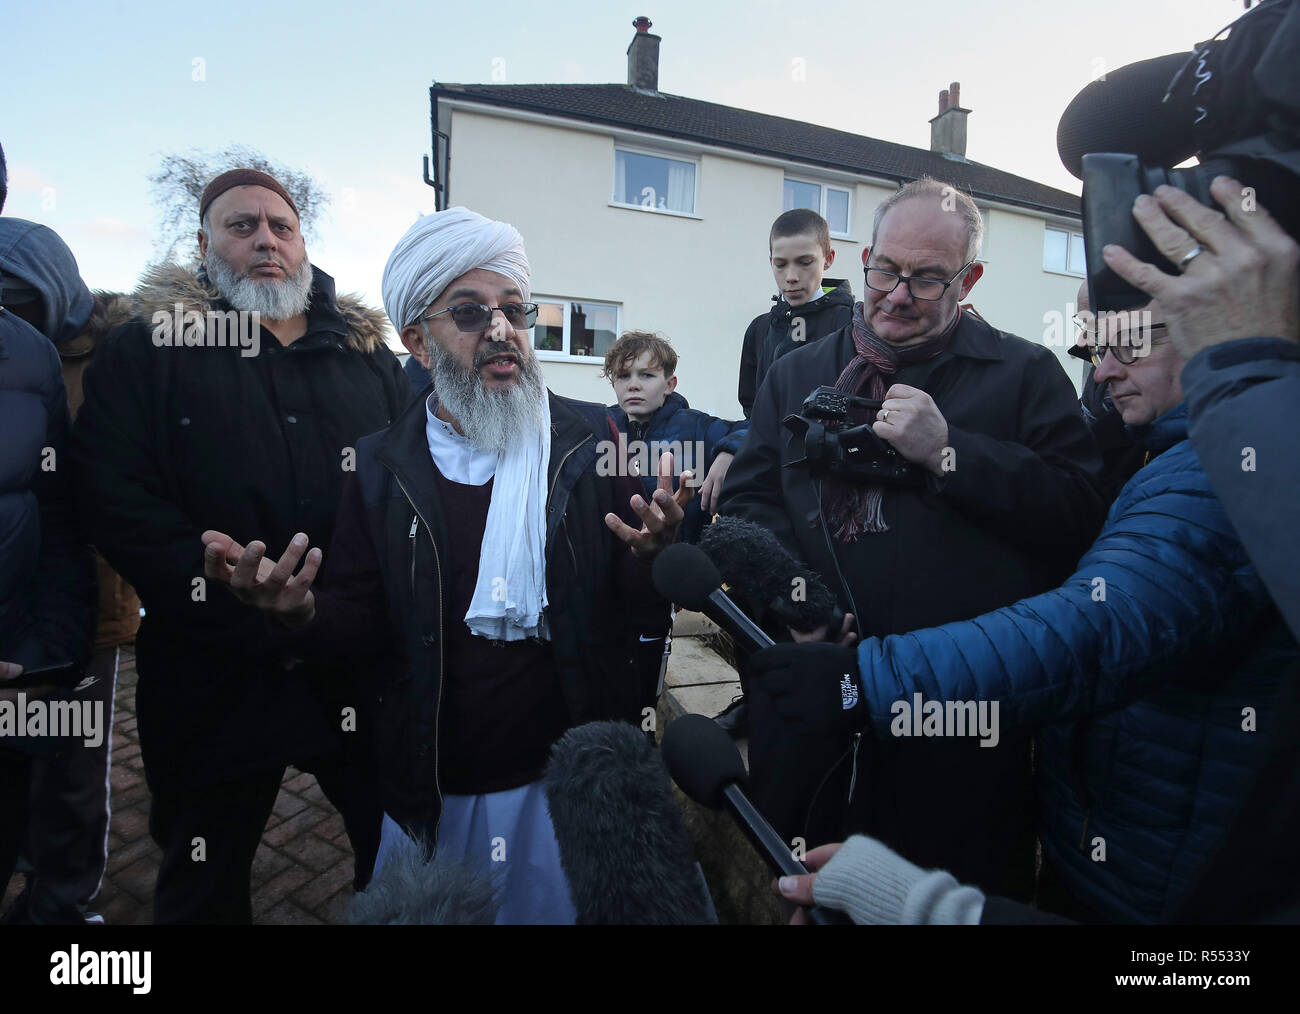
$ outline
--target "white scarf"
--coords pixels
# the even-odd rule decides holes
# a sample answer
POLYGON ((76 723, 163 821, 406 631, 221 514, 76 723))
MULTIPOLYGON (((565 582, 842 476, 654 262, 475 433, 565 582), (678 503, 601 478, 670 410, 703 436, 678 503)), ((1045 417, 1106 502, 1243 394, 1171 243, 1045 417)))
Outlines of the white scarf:
POLYGON ((498 455, 495 476, 480 554, 475 590, 464 620, 474 634, 494 640, 513 641, 531 637, 549 640, 549 632, 543 612, 547 605, 545 561, 545 528, 548 468, 551 443, 549 401, 544 398, 543 425, 539 430, 520 439, 498 455))

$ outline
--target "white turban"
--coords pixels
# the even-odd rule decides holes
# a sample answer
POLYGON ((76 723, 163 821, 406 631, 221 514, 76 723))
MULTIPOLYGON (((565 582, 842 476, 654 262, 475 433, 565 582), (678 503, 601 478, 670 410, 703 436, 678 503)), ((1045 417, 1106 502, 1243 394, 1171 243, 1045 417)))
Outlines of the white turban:
POLYGON ((436 300, 452 281, 469 271, 480 268, 500 273, 514 282, 521 292, 525 301, 529 299, 529 266, 521 233, 511 225, 490 219, 459 206, 421 217, 409 228, 391 253, 383 274, 382 293, 385 310, 397 331, 415 322, 427 307, 436 300))

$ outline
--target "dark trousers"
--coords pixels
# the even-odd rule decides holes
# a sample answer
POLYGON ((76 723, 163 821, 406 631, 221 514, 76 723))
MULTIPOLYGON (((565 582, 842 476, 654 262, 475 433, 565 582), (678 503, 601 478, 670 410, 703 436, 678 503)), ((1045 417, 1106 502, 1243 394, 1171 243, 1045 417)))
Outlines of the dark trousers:
POLYGON ((13 874, 22 844, 26 827, 29 801, 31 757, 0 744, 0 897, 4 893, 13 874))
POLYGON ((112 731, 112 714, 118 650, 114 647, 96 655, 83 673, 88 678, 75 689, 57 691, 47 696, 46 701, 70 701, 82 709, 89 703, 99 716, 100 742, 87 746, 86 737, 14 741, 25 760, 19 765, 9 758, 0 791, 0 872, 7 881, 19 859, 28 883, 6 918, 10 922, 61 925, 88 922, 90 904, 100 888, 106 864, 109 821, 108 784, 112 731), (25 788, 15 780, 25 772, 25 788))
MULTIPOLYGON (((284 775, 282 768, 211 786, 191 787, 172 792, 154 792, 151 806, 150 833, 164 853, 155 890, 155 923, 247 924, 252 921, 250 887, 251 866, 284 775)), ((333 757, 300 766, 315 775, 324 793, 342 814, 356 858, 354 886, 363 886, 368 880, 378 848, 382 811, 355 770, 333 757)))
POLYGON ((94 702, 103 709, 103 740, 94 747, 76 743, 55 758, 39 758, 33 762, 29 825, 25 855, 32 868, 27 891, 27 919, 38 924, 74 924, 86 921, 91 901, 99 892, 107 862, 107 840, 110 818, 108 785, 111 757, 113 709, 119 649, 110 648, 95 655, 84 672, 94 682, 74 695, 77 700, 94 702))

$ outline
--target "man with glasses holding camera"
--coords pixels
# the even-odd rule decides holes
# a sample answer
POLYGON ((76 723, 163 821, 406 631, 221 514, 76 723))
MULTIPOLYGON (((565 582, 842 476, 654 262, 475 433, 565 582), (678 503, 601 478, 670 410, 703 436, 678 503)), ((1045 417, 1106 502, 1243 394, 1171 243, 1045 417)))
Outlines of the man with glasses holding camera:
MULTIPOLYGON (((871 246, 864 252, 865 291, 850 326, 776 362, 753 408, 750 437, 733 463, 720 510, 766 526, 837 591, 844 611, 854 613, 861 636, 884 636, 967 618, 1052 587, 1066 575, 1097 532, 1104 510, 1097 483, 1100 462, 1071 383, 1050 350, 999 331, 959 305, 979 279, 982 218, 969 197, 935 180, 919 180, 891 195, 877 210, 871 246), (840 392, 874 400, 880 407, 849 418, 849 424, 866 423, 914 467, 908 481, 895 484, 856 481, 852 474, 815 474, 797 467, 802 449, 781 426, 815 387, 834 384, 840 392)), ((1033 855, 1028 739, 1003 736, 996 748, 981 749, 975 737, 834 740, 820 735, 783 761, 789 791, 809 802, 819 799, 803 832, 808 841, 837 840, 845 829, 871 832, 920 864, 957 870, 959 878, 1022 899, 1032 889, 1033 855)), ((763 732, 751 718, 751 752, 763 749, 763 732)))

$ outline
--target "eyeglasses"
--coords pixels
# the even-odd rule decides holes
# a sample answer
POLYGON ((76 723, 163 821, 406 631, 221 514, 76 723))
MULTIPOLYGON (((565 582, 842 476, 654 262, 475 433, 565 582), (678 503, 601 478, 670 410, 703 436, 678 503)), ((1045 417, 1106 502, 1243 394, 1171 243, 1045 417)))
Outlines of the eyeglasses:
POLYGON ((1088 345, 1073 345, 1068 350, 1068 354, 1099 368, 1108 353, 1112 354, 1120 365, 1131 365, 1140 355, 1145 356, 1149 351, 1149 347, 1169 340, 1167 335, 1154 336, 1155 331, 1168 328, 1167 323, 1161 322, 1134 328, 1119 328, 1112 337, 1103 338, 1091 314, 1074 314, 1073 323, 1089 338, 1088 345))
POLYGON ((868 287, 881 293, 891 293, 901 283, 906 283, 910 294, 915 300, 936 301, 942 298, 949 286, 975 262, 971 260, 964 265, 947 281, 936 279, 904 276, 898 273, 877 268, 867 268, 865 272, 865 282, 868 287))
POLYGON ((467 303, 457 304, 424 316, 420 319, 430 319, 444 313, 449 313, 453 322, 461 332, 471 333, 486 330, 490 325, 494 312, 500 310, 512 328, 519 330, 531 328, 536 322, 539 311, 538 304, 531 302, 524 303, 512 302, 496 307, 491 307, 481 304, 467 303))

